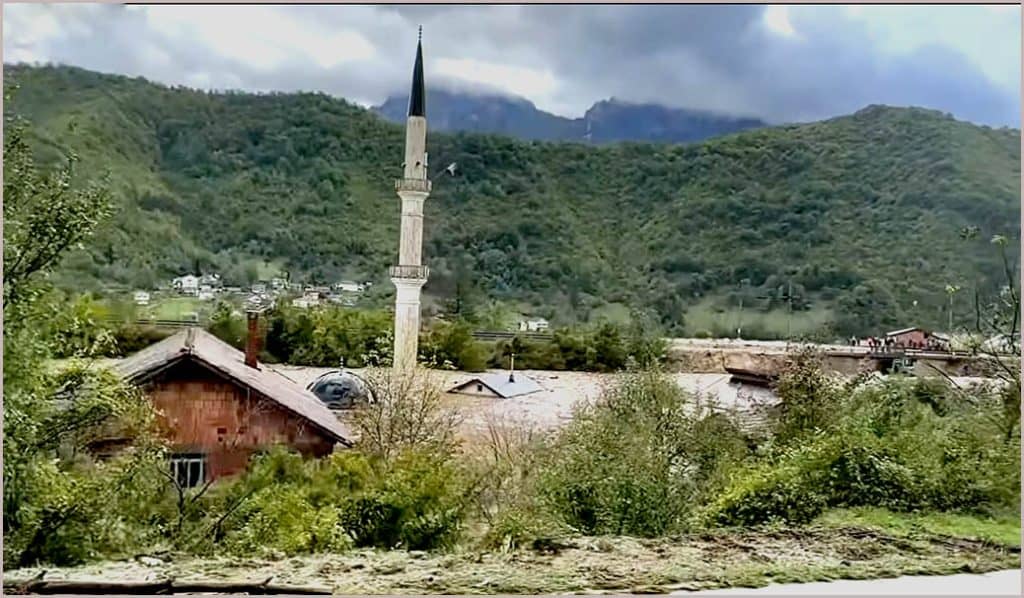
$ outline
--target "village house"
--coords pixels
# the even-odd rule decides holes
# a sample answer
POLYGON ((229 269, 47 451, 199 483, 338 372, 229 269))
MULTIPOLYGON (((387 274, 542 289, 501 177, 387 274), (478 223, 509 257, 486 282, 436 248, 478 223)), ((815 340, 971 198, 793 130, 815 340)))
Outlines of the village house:
POLYGON ((259 307, 268 308, 273 307, 275 300, 267 294, 250 293, 246 298, 244 302, 247 307, 259 307))
POLYGON ((365 289, 367 285, 364 283, 358 283, 353 281, 349 281, 341 281, 333 285, 333 289, 338 292, 349 293, 362 293, 365 289))
POLYGON ((342 294, 332 293, 327 297, 328 301, 334 304, 341 305, 348 307, 353 307, 357 305, 357 298, 349 294, 342 294))
MULTIPOLYGON (((160 427, 172 448, 171 469, 180 485, 189 487, 243 471, 254 453, 275 445, 285 445, 308 457, 322 457, 341 447, 350 447, 353 435, 313 393, 257 360, 259 344, 257 315, 249 313, 249 340, 243 353, 196 326, 190 327, 131 356, 114 366, 114 371, 143 390, 158 412, 160 427)), ((115 437, 106 443, 107 450, 120 448, 115 437)))
POLYGON ((204 287, 204 286, 215 289, 223 286, 221 280, 220 274, 206 274, 199 277, 199 282, 200 288, 204 287))
POLYGON ((545 319, 540 318, 536 319, 526 320, 520 322, 519 327, 519 331, 536 332, 546 332, 549 328, 549 322, 545 319))
POLYGON ((194 296, 198 294, 199 288, 199 277, 189 274, 173 279, 172 285, 175 290, 181 294, 194 296))
POLYGON ((133 295, 133 300, 136 305, 144 306, 149 305, 151 297, 149 292, 139 290, 141 291, 135 291, 133 295))
POLYGON ((214 299, 215 295, 214 288, 209 285, 201 285, 198 292, 197 298, 202 301, 210 301, 214 299))
POLYGON ((888 332, 886 332, 885 339, 892 347, 918 349, 947 350, 949 345, 949 339, 944 336, 934 333, 919 327, 912 327, 888 332))
POLYGON ((320 297, 318 293, 310 291, 307 291, 302 297, 296 298, 291 301, 291 306, 303 309, 308 309, 320 305, 320 297))
POLYGON ((519 373, 509 373, 501 372, 476 375, 457 384, 448 391, 451 393, 482 397, 501 398, 509 398, 531 394, 544 390, 536 381, 519 373))

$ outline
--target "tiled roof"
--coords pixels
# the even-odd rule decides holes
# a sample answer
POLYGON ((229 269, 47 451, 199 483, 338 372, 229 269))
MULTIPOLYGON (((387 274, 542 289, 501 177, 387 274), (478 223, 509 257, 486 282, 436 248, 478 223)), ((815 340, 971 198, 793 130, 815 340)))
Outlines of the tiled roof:
POLYGON ((200 328, 190 327, 128 357, 113 366, 114 371, 130 382, 138 382, 148 378, 157 372, 187 358, 198 360, 240 385, 251 388, 288 411, 310 422, 343 444, 350 445, 354 434, 311 392, 306 390, 284 375, 261 364, 254 368, 245 365, 243 353, 200 328))

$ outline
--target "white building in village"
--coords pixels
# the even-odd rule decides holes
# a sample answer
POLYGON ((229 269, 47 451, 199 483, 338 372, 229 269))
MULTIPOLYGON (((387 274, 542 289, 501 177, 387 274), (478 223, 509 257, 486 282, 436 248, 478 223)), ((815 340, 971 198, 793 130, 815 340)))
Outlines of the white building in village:
POLYGON ((149 292, 139 290, 141 291, 135 291, 133 295, 133 300, 136 305, 144 306, 149 305, 151 296, 149 292))
POLYGON ((320 305, 321 301, 319 293, 315 292, 306 292, 300 297, 296 298, 291 301, 291 306, 302 309, 309 309, 320 305))
POLYGON ((524 320, 519 323, 519 330, 529 332, 546 332, 549 328, 549 322, 545 319, 539 318, 537 319, 524 320))
POLYGON ((368 285, 367 283, 360 283, 352 281, 340 281, 333 286, 333 289, 338 292, 351 293, 363 293, 368 285))
POLYGON ((173 288, 178 292, 182 294, 196 296, 199 291, 199 277, 189 274, 173 279, 172 284, 173 288))
POLYGON ((219 274, 206 274, 199 277, 200 291, 204 286, 216 289, 222 287, 222 282, 219 274))

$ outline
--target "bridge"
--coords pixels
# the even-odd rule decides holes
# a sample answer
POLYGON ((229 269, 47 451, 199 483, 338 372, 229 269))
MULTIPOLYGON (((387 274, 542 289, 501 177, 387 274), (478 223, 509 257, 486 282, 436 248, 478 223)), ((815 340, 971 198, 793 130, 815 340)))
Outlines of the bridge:
MULTIPOLYGON (((740 371, 773 375, 780 370, 789 351, 800 344, 783 341, 758 341, 734 339, 710 339, 666 338, 669 369, 681 372, 721 372, 740 371)), ((953 376, 976 375, 979 358, 969 353, 960 351, 940 351, 892 347, 886 348, 828 344, 813 344, 815 348, 822 352, 827 368, 841 373, 854 374, 866 367, 883 372, 899 369, 933 375, 937 369, 953 376)), ((551 341, 555 335, 545 332, 476 330, 471 333, 474 339, 486 342, 507 341, 517 337, 527 341, 542 342, 551 341)), ((169 319, 146 319, 122 320, 109 317, 106 321, 169 329, 178 329, 209 323, 206 318, 191 320, 169 319)))
MULTIPOLYGON (((672 370, 693 372, 744 372, 767 376, 777 374, 784 365, 787 353, 801 344, 782 341, 750 341, 730 339, 669 339, 668 361, 672 370)), ((952 376, 970 376, 979 374, 980 358, 964 351, 934 351, 895 347, 875 349, 869 347, 828 344, 812 344, 822 355, 825 367, 831 370, 851 375, 866 369, 887 372, 897 369, 923 375, 935 375, 937 370, 952 376)))

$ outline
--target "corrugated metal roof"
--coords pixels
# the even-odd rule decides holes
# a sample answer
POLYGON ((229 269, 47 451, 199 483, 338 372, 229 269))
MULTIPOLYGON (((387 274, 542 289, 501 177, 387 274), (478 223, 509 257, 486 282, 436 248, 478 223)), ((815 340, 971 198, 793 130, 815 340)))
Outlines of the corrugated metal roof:
POLYGON ((239 384, 251 388, 296 415, 312 423, 338 441, 350 446, 354 434, 311 392, 306 390, 284 375, 261 364, 258 369, 245 365, 243 353, 200 328, 190 327, 130 356, 113 366, 114 372, 131 382, 137 382, 183 359, 190 358, 198 360, 239 384))
POLYGON ((538 392, 544 390, 537 382, 522 374, 514 374, 514 381, 510 382, 508 373, 490 373, 475 376, 456 385, 451 391, 454 391, 473 383, 478 383, 486 386, 502 398, 509 398, 538 392))
POLYGON ((911 327, 902 329, 888 332, 887 331, 886 336, 895 336, 918 330, 927 333, 929 332, 919 327, 911 327))

